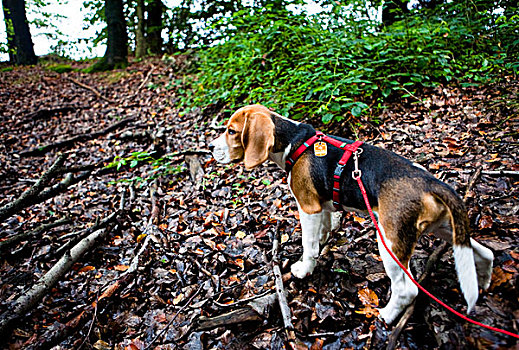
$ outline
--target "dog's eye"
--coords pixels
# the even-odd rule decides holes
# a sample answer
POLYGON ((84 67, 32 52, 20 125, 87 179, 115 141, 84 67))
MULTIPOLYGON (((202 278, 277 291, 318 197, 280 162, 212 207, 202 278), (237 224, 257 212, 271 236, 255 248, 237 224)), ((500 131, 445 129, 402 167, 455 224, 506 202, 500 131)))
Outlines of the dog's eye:
POLYGON ((233 135, 236 134, 236 131, 231 129, 228 129, 228 133, 229 135, 233 135))

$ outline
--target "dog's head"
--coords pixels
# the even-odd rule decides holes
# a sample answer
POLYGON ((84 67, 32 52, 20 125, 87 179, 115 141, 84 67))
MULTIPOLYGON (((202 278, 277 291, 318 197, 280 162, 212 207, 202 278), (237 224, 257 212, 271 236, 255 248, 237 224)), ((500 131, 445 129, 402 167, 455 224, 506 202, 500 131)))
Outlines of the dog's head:
POLYGON ((221 163, 237 162, 243 160, 246 168, 249 169, 256 167, 267 160, 269 153, 274 144, 274 123, 271 118, 269 109, 261 105, 250 105, 241 108, 234 113, 228 121, 226 130, 221 136, 214 140, 209 145, 216 160, 221 163))

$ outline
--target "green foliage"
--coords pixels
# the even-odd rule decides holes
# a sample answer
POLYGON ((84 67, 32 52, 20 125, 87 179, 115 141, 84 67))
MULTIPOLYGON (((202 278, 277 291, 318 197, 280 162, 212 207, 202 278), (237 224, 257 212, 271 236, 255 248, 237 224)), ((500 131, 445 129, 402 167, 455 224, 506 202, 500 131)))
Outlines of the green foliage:
POLYGON ((69 72, 75 70, 70 65, 66 64, 54 64, 47 66, 46 69, 53 71, 57 73, 64 73, 69 72))
POLYGON ((413 11, 404 18, 381 31, 377 23, 369 19, 359 19, 355 7, 334 9, 326 14, 307 16, 267 9, 255 12, 243 11, 235 13, 226 24, 231 29, 221 39, 221 43, 199 53, 199 72, 192 82, 195 92, 193 96, 183 96, 183 104, 202 107, 211 104, 225 104, 231 109, 249 103, 263 103, 292 118, 317 117, 325 123, 370 113, 368 104, 379 104, 386 99, 398 97, 415 97, 416 92, 423 88, 455 81, 465 84, 487 82, 505 73, 517 73, 518 19, 517 11, 511 16, 495 15, 492 9, 483 12, 476 9, 464 11, 470 3, 457 3, 445 4, 441 9, 413 11))
POLYGON ((186 166, 175 164, 178 163, 176 154, 168 154, 162 157, 158 158, 155 157, 154 152, 138 151, 132 153, 126 157, 116 156, 113 161, 106 166, 106 168, 115 168, 119 171, 123 167, 127 166, 132 169, 144 164, 148 164, 152 166, 152 169, 147 177, 135 177, 127 181, 139 183, 143 185, 157 178, 172 175, 178 174, 186 170, 186 166))

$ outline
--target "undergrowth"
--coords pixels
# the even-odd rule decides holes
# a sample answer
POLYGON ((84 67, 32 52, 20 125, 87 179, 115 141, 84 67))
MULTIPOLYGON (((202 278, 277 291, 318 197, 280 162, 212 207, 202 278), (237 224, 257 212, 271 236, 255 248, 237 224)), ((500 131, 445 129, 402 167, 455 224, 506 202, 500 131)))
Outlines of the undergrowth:
POLYGON ((488 10, 483 12, 468 2, 449 3, 437 11, 415 10, 389 27, 368 19, 358 19, 353 10, 346 11, 339 9, 311 16, 267 8, 253 13, 244 11, 226 19, 229 30, 221 35, 220 43, 198 52, 196 73, 191 80, 192 93, 183 95, 180 102, 186 107, 206 107, 213 104, 224 105, 231 110, 248 103, 262 103, 291 118, 318 118, 325 123, 363 115, 373 116, 386 100, 393 98, 409 98, 419 101, 420 90, 454 81, 464 85, 486 83, 504 75, 516 75, 519 69, 517 54, 519 45, 518 32, 519 16, 516 11, 508 17, 488 10))

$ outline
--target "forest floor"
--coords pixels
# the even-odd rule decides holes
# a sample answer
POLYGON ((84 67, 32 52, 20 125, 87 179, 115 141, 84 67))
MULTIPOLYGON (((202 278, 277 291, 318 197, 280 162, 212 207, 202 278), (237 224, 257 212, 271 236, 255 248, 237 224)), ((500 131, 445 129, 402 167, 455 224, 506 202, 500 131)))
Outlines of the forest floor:
MULTIPOLYGON (((371 220, 347 213, 325 247, 313 275, 302 280, 290 276, 290 265, 298 260, 302 251, 297 207, 288 190, 284 172, 269 162, 249 172, 241 165, 217 165, 207 150, 207 143, 222 132, 221 122, 232 113, 212 106, 187 112, 175 108, 183 89, 183 60, 160 61, 156 59, 130 65, 126 70, 88 75, 77 71, 58 74, 41 66, 0 72, 0 324, 4 348, 180 349, 280 349, 291 346, 316 349, 385 349, 395 329, 376 319, 376 307, 386 304, 390 293, 371 220), (275 292, 272 240, 279 234, 281 245, 277 256, 295 332, 285 332, 275 292)), ((482 292, 471 318, 518 334, 519 325, 519 127, 519 88, 515 79, 504 77, 499 84, 464 87, 449 85, 421 92, 416 98, 387 103, 375 119, 359 118, 347 126, 332 123, 323 130, 345 137, 358 138, 396 152, 420 164, 454 188, 466 201, 474 237, 496 254, 490 290, 482 292)), ((429 299, 419 298, 414 311, 397 339, 395 348, 414 349, 459 348, 516 348, 515 339, 472 325, 454 316, 429 299)), ((433 294, 463 313, 466 307, 458 285, 450 249, 440 256, 424 283, 433 294)), ((410 266, 415 276, 420 276, 431 254, 442 244, 432 236, 422 236, 410 266)))

